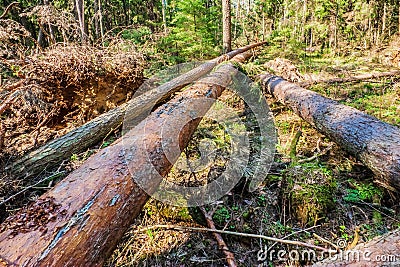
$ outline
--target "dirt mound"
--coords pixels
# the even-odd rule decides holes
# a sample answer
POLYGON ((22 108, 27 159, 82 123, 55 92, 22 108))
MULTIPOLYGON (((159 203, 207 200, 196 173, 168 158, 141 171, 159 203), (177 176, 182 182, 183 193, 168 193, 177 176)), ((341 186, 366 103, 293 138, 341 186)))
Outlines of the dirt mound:
POLYGON ((0 110, 1 119, 0 124, 0 139, 4 140, 0 152, 0 157, 20 154, 57 136, 61 135, 128 100, 143 81, 144 60, 142 55, 136 52, 133 45, 125 41, 113 41, 106 48, 74 45, 60 45, 54 46, 41 53, 26 57, 22 60, 4 61, 9 65, 15 76, 19 78, 17 82, 3 86, 0 90, 0 104, 4 106, 3 111, 0 110))

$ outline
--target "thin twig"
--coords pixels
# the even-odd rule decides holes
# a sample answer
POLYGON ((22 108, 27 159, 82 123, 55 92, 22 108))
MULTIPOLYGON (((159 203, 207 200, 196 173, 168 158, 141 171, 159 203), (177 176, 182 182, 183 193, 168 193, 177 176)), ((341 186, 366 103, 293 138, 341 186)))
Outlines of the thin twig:
POLYGON ((195 227, 190 227, 174 225, 155 225, 140 229, 134 232, 141 232, 153 229, 164 228, 164 229, 175 230, 193 231, 204 232, 212 232, 231 235, 247 237, 254 238, 262 239, 270 241, 284 244, 301 246, 323 251, 325 252, 329 252, 329 249, 328 249, 314 245, 299 241, 287 240, 255 234, 236 232, 205 228, 195 227))
POLYGON ((331 150, 332 146, 328 146, 330 147, 327 147, 320 152, 315 154, 311 157, 304 159, 298 160, 298 163, 303 163, 312 161, 317 158, 321 156, 326 154, 327 152, 331 150))
POLYGON ((3 205, 17 196, 18 196, 27 191, 35 187, 41 183, 45 182, 45 181, 60 177, 61 175, 66 173, 65 171, 61 171, 54 174, 45 178, 44 178, 36 183, 27 187, 13 195, 9 197, 0 203, 0 207, 1 206, 3 205))
POLYGON ((330 245, 336 249, 338 252, 340 249, 341 248, 330 241, 320 236, 315 233, 313 233, 313 236, 318 239, 318 240, 322 242, 330 245))
MULTIPOLYGON (((287 235, 282 238, 282 240, 284 240, 290 237, 291 236, 299 234, 303 232, 306 232, 312 229, 319 227, 319 225, 316 225, 312 226, 308 228, 299 230, 287 235)), ((275 242, 275 243, 271 245, 268 249, 269 250, 279 243, 280 242, 275 242)))
POLYGON ((9 107, 21 93, 22 92, 18 90, 9 95, 7 99, 2 102, 0 108, 0 115, 9 107))
MULTIPOLYGON (((235 267, 237 266, 234 255, 229 249, 224 240, 220 234, 216 232, 212 232, 220 248, 223 252, 225 254, 227 263, 229 267, 235 267)), ((199 207, 202 212, 207 222, 209 228, 213 230, 216 230, 216 228, 212 218, 212 214, 208 213, 205 209, 204 207, 199 207)))
POLYGON ((0 19, 3 19, 8 13, 14 5, 19 5, 19 2, 11 2, 13 3, 9 4, 3 13, 0 17, 0 19))

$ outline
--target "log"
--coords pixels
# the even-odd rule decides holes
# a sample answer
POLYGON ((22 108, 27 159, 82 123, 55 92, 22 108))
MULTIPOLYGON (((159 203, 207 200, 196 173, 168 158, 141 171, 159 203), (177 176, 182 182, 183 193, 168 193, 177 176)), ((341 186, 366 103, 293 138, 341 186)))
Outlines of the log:
POLYGON ((366 80, 373 79, 377 79, 387 77, 391 77, 398 76, 400 75, 400 71, 398 70, 393 70, 395 71, 381 72, 371 73, 354 76, 347 77, 343 78, 321 79, 321 80, 310 81, 306 81, 298 83, 297 82, 298 85, 303 87, 307 87, 311 86, 315 84, 334 84, 338 83, 355 82, 360 82, 366 80))
POLYGON ((265 90, 279 101, 288 106, 299 116, 350 153, 355 156, 374 172, 377 182, 381 185, 391 190, 396 191, 400 191, 400 128, 381 121, 354 108, 341 104, 336 101, 326 98, 315 92, 303 88, 271 74, 264 74, 259 77, 265 90))
MULTIPOLYGON (((101 266, 113 250, 124 233, 140 212, 149 197, 135 182, 138 178, 143 179, 147 192, 154 192, 164 176, 168 173, 179 156, 181 150, 185 148, 201 119, 232 79, 232 77, 237 71, 232 64, 225 64, 212 74, 204 78, 157 109, 112 145, 93 155, 81 166, 33 203, 5 221, 0 232, 0 257, 4 263, 25 266, 101 266), (167 157, 165 151, 176 151, 167 157), (188 121, 186 125, 181 124, 188 121)), ((235 56, 234 61, 241 62, 251 55, 249 53, 235 56)))
POLYGON ((354 249, 342 251, 328 259, 313 265, 313 267, 344 267, 348 266, 355 267, 364 267, 387 266, 400 266, 400 230, 398 229, 383 235, 385 236, 378 237, 366 243, 359 244, 354 249))
POLYGON ((103 140, 106 135, 120 126, 124 120, 124 116, 128 107, 130 111, 135 111, 135 114, 129 114, 129 121, 134 122, 138 122, 148 115, 153 107, 158 103, 165 100, 174 93, 208 73, 221 62, 228 60, 241 53, 245 52, 258 46, 266 44, 266 42, 261 42, 243 47, 209 61, 174 79, 156 88, 146 92, 132 99, 128 102, 105 113, 64 135, 25 155, 20 159, 5 167, 5 170, 17 178, 17 176, 26 180, 40 173, 46 168, 55 166, 63 161, 68 159, 74 154, 82 152, 103 140))

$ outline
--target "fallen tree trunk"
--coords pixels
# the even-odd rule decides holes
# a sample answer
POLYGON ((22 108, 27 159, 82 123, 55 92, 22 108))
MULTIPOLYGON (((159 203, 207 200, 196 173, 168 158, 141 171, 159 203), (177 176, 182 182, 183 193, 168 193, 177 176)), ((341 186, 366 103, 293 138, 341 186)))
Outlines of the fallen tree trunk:
POLYGON ((130 111, 135 111, 135 114, 129 114, 128 120, 138 122, 148 115, 152 108, 158 103, 165 100, 174 93, 208 73, 221 62, 228 60, 239 54, 247 51, 258 46, 266 44, 266 42, 262 42, 243 47, 209 61, 178 77, 154 89, 144 93, 124 104, 98 117, 61 137, 56 139, 41 147, 25 155, 20 159, 5 168, 5 170, 13 175, 26 179, 40 173, 46 168, 56 165, 69 158, 74 154, 82 152, 98 143, 109 133, 117 128, 121 125, 128 106, 130 111))
POLYGON ((302 88, 279 77, 269 74, 265 74, 260 76, 261 81, 266 91, 272 95, 282 103, 289 106, 298 115, 313 126, 319 131, 341 146, 359 159, 374 172, 378 183, 391 190, 400 190, 400 129, 392 125, 383 122, 354 108, 343 105, 335 101, 322 96, 312 91, 302 88))
POLYGON ((334 255, 329 259, 317 263, 312 266, 317 267, 344 267, 348 266, 355 267, 364 267, 387 266, 400 266, 400 230, 395 230, 383 236, 374 239, 366 243, 360 244, 350 250, 346 250, 334 255))
MULTIPOLYGON (((135 182, 138 177, 144 181, 146 191, 154 192, 164 176, 168 173, 172 166, 188 143, 198 124, 216 99, 230 82, 237 71, 230 63, 222 66, 213 74, 201 80, 152 113, 144 120, 109 147, 104 149, 87 159, 84 164, 33 203, 5 221, 0 232, 0 257, 4 263, 26 266, 101 266, 111 253, 124 233, 150 197, 135 182), (167 157, 166 152, 175 151, 167 157)), ((243 62, 249 54, 235 56, 234 61, 243 62)))
POLYGON ((400 71, 398 70, 394 70, 396 71, 383 72, 371 73, 354 76, 353 76, 342 78, 323 79, 319 80, 311 81, 306 81, 298 83, 298 85, 303 87, 307 87, 311 86, 315 84, 332 84, 339 83, 354 82, 358 82, 371 79, 375 79, 387 77, 391 77, 398 76, 400 75, 400 71))

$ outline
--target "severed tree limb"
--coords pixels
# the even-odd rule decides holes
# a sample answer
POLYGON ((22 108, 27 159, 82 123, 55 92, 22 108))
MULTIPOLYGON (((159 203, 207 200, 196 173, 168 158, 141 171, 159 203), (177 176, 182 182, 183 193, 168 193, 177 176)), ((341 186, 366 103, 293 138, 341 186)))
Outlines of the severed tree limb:
POLYGON ((400 74, 400 70, 393 70, 395 71, 384 72, 380 72, 364 74, 342 78, 323 79, 312 81, 306 81, 298 83, 297 82, 298 85, 303 87, 307 87, 311 86, 315 84, 332 84, 339 83, 354 82, 358 82, 371 79, 376 79, 386 77, 390 77, 399 76, 400 74))
POLYGON ((315 92, 303 88, 271 74, 264 74, 259 76, 261 82, 267 93, 271 94, 279 101, 288 106, 298 115, 332 140, 359 159, 368 167, 373 171, 376 177, 376 182, 390 190, 400 191, 400 129, 354 108, 341 104, 336 101, 326 98, 315 92))
MULTIPOLYGON (((151 193, 156 191, 162 180, 168 173, 188 143, 202 118, 232 80, 237 71, 232 64, 224 64, 215 72, 199 81, 164 105, 158 108, 116 142, 93 155, 79 167, 33 203, 5 221, 0 230, 0 256, 5 262, 23 266, 101 266, 112 252, 125 232, 143 208, 151 193), (140 180, 142 187, 137 186, 140 180)), ((251 54, 239 54, 233 60, 242 63, 251 54)))
MULTIPOLYGON (((237 266, 234 255, 229 249, 225 242, 220 233, 216 232, 212 232, 220 248, 225 255, 227 263, 229 267, 235 267, 237 266)), ((199 207, 202 212, 206 220, 209 229, 216 230, 216 228, 212 218, 212 214, 208 213, 205 209, 204 207, 199 207)))
MULTIPOLYGON (((54 166, 66 159, 70 158, 74 154, 82 152, 100 142, 109 132, 118 128, 124 119, 125 114, 127 120, 138 122, 144 118, 157 103, 165 100, 173 94, 189 84, 190 84, 209 72, 220 63, 230 59, 239 54, 247 51, 258 46, 266 44, 266 42, 262 42, 243 47, 209 61, 174 79, 152 90, 146 92, 134 98, 127 103, 107 112, 88 122, 80 127, 75 129, 63 136, 52 141, 33 151, 28 153, 18 160, 4 169, 15 176, 18 176, 27 179, 37 174, 47 167, 54 166), (126 114, 128 106, 130 112, 135 112, 132 114, 126 114)), ((131 128, 136 125, 130 125, 131 128)))

